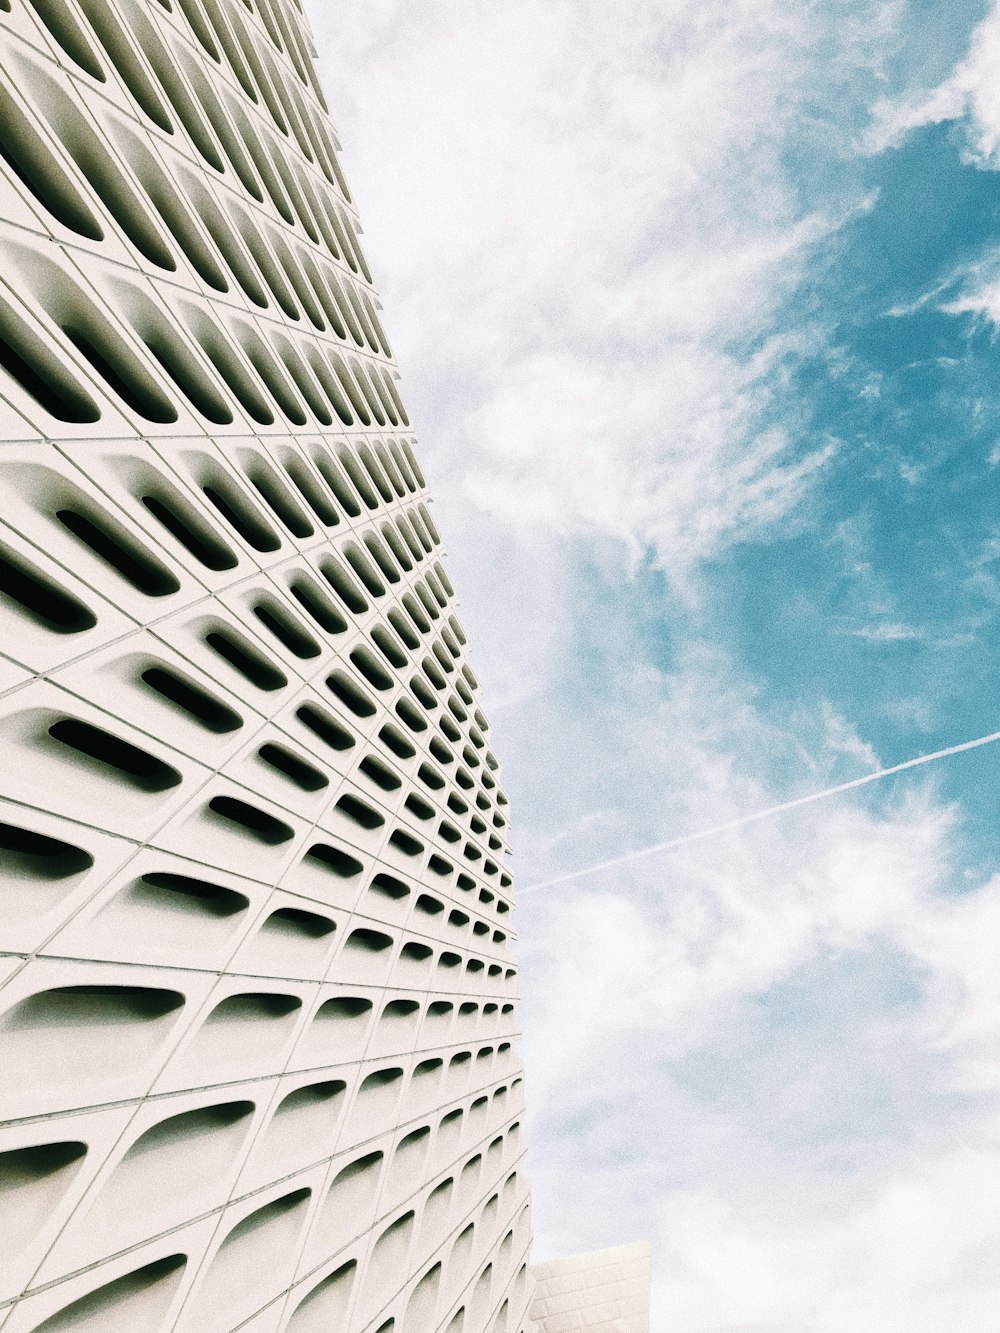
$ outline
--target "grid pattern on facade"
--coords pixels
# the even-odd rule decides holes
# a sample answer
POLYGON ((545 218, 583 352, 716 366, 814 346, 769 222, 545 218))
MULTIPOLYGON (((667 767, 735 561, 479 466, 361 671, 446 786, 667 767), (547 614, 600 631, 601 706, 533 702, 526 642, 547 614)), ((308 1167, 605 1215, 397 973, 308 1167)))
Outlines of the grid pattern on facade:
POLYGON ((647 1241, 585 1253, 538 1265, 530 1270, 534 1288, 530 1311, 532 1333, 649 1333, 651 1247, 647 1241))
POLYGON ((520 1125, 522 1109, 504 795, 436 533, 314 62, 309 28, 295 0, 0 0, 0 163, 5 201, 0 299, 0 645, 0 944, 0 1227, 0 1327, 7 1333, 63 1329, 198 1330, 516 1333, 525 1323, 529 1219, 520 1125))

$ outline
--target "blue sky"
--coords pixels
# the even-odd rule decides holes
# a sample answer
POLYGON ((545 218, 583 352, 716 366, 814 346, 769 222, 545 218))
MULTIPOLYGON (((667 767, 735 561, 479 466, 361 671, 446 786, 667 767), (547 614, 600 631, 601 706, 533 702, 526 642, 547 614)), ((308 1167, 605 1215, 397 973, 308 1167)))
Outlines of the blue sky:
MULTIPOLYGON (((519 0, 519 4, 353 0, 311 19, 419 441, 513 804, 517 878, 523 886, 994 730, 1000 602, 1000 7, 983 0, 818 0, 793 6, 776 0, 519 0)), ((654 1240, 654 1326, 701 1333, 994 1333, 1000 1292, 1000 968, 1000 746, 984 748, 749 828, 523 896, 518 910, 538 1258, 649 1236, 654 1240)))

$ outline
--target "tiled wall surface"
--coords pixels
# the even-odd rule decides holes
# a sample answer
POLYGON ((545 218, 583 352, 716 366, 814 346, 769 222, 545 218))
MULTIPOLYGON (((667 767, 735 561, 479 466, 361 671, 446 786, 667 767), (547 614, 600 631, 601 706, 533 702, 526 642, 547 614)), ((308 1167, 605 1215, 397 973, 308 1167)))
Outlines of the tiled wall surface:
POLYGON ((532 1333, 648 1333, 650 1308, 650 1246, 647 1241, 579 1255, 538 1265, 529 1271, 536 1283, 530 1311, 532 1333))
POLYGON ((385 335, 298 0, 0 0, 0 171, 3 191, 0 370, 0 1329, 107 1330, 519 1333, 526 1321, 529 1220, 520 1126, 522 1106, 504 796, 385 335))

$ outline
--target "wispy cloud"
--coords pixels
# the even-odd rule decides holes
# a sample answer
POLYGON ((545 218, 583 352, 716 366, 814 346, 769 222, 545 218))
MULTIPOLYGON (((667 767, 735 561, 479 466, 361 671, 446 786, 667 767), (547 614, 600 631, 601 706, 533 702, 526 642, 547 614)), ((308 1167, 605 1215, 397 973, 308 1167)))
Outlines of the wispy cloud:
MULTIPOLYGON (((801 282, 811 255, 866 200, 807 191, 783 159, 785 134, 873 57, 865 22, 811 5, 634 0, 615 7, 534 0, 514 7, 422 5, 420 23, 400 4, 354 5, 324 52, 334 85, 350 88, 347 71, 363 60, 367 85, 364 124, 349 124, 347 158, 355 134, 376 140, 354 185, 368 216, 406 216, 406 237, 374 238, 404 373, 419 365, 416 398, 433 472, 459 474, 472 505, 512 526, 619 541, 635 560, 646 549, 678 581, 731 544, 754 538, 793 514, 831 456, 832 444, 810 439, 787 380, 824 335, 804 322, 794 334, 774 328, 775 313, 801 282), (401 164, 398 122, 379 105, 394 106, 405 100, 410 138, 401 164), (392 134, 393 173, 378 172, 380 137, 392 134)), ((867 6, 867 22, 891 29, 894 7, 867 6)))
MULTIPOLYGON (((985 24, 957 73, 944 77, 940 21, 907 0, 797 5, 771 0, 527 0, 518 4, 353 0, 312 17, 417 427, 512 789, 521 878, 540 879, 873 770, 883 753, 913 754, 959 695, 956 673, 898 678, 893 665, 969 626, 941 613, 928 630, 927 591, 953 587, 935 547, 898 547, 944 451, 915 449, 923 422, 905 416, 895 364, 838 346, 836 325, 891 309, 869 346, 931 310, 993 319, 993 269, 958 267, 920 301, 887 283, 871 312, 823 301, 825 261, 884 204, 857 146, 874 153, 924 124, 968 120, 967 157, 985 166, 998 153, 989 82, 996 27, 985 24), (851 396, 841 420, 817 429, 806 379, 828 373, 827 397, 851 396), (848 703, 832 688, 843 660, 865 662, 848 703), (925 82, 901 69, 905 33, 917 33, 925 82), (882 534, 877 507, 888 476, 904 492, 882 534), (904 418, 907 447, 879 456, 877 437, 904 418), (783 653, 810 664, 797 689, 783 653), (786 535, 795 558, 765 562, 786 535)), ((995 1084, 1000 1003, 989 962, 1000 923, 1000 884, 963 881, 954 868, 964 825, 935 785, 904 786, 866 803, 845 798, 525 899, 518 908, 540 1256, 652 1234, 656 1239, 659 1324, 710 1333, 992 1333, 999 1298, 998 1139, 977 1099, 995 1084)), ((927 352, 919 347, 899 357, 906 373, 928 378, 927 352)), ((881 274, 895 254, 895 236, 862 259, 881 274)))
POLYGON ((854 637, 876 643, 892 643, 921 641, 927 637, 925 630, 905 624, 893 622, 883 622, 876 624, 862 627, 847 631, 854 637))
POLYGON ((876 153, 898 145, 914 130, 930 125, 963 119, 967 121, 966 152, 970 161, 986 166, 1000 166, 1000 7, 995 2, 987 15, 973 32, 967 53, 948 77, 930 89, 911 91, 901 97, 881 99, 873 108, 871 124, 861 142, 867 151, 876 153))

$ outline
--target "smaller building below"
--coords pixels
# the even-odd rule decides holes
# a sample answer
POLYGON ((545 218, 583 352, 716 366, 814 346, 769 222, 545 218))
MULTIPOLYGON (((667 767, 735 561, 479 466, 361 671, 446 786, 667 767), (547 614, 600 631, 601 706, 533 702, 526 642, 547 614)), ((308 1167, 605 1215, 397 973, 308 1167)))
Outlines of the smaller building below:
POLYGON ((531 1270, 535 1283, 535 1292, 530 1311, 530 1333, 649 1333, 651 1252, 650 1242, 645 1241, 581 1254, 537 1265, 531 1270))

